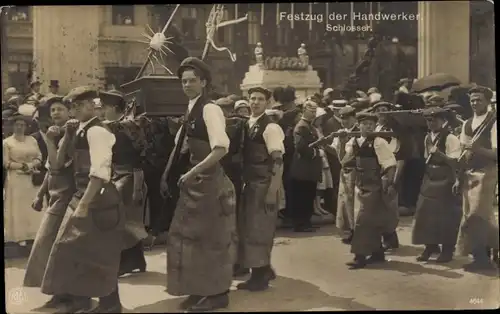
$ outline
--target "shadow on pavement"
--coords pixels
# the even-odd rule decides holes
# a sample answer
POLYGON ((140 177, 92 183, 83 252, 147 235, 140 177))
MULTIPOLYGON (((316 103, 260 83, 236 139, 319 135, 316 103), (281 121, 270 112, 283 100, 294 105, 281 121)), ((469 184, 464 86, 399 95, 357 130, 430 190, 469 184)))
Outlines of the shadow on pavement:
POLYGON ((305 238, 322 237, 329 236, 327 237, 338 236, 339 238, 340 234, 339 232, 335 227, 331 226, 322 226, 318 228, 317 228, 315 232, 295 232, 291 229, 282 229, 277 231, 276 237, 285 238, 305 238))
MULTIPOLYGON (((259 292, 237 291, 231 291, 230 296, 230 306, 221 312, 240 312, 275 311, 303 311, 321 308, 336 310, 375 310, 375 309, 357 302, 352 298, 338 297, 329 295, 310 283, 285 277, 279 277, 271 283, 272 286, 267 291, 259 292)), ((133 312, 137 313, 180 312, 179 304, 184 300, 184 296, 180 298, 168 299, 152 304, 134 308, 133 312)))
POLYGON ((465 275, 459 273, 448 270, 440 270, 431 268, 427 268, 419 264, 400 261, 391 260, 381 264, 377 264, 369 265, 366 269, 376 269, 400 272, 407 276, 412 276, 425 274, 438 276, 451 279, 456 279, 461 278, 465 275))
POLYGON ((125 276, 119 278, 119 283, 124 283, 132 285, 150 285, 161 286, 165 287, 167 281, 165 272, 163 273, 152 271, 141 273, 136 273, 125 276))
POLYGON ((415 258, 421 254, 424 248, 420 248, 415 246, 404 245, 400 245, 399 248, 391 250, 387 252, 388 255, 405 257, 406 256, 415 256, 415 258))

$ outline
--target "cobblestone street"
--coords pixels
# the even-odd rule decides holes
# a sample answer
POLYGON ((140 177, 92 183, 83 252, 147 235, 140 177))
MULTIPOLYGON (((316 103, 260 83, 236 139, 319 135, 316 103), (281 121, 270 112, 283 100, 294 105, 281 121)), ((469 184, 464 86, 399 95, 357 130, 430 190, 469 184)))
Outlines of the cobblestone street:
MULTIPOLYGON (((416 263, 415 258, 423 249, 410 245, 411 218, 404 218, 400 224, 399 232, 402 245, 399 250, 388 256, 389 261, 384 264, 360 270, 348 270, 345 263, 352 259, 348 246, 341 244, 334 226, 324 226, 315 234, 298 235, 285 230, 280 230, 276 239, 273 257, 273 264, 279 276, 268 291, 257 293, 233 291, 230 296, 230 305, 227 311, 291 311, 374 310, 482 309, 499 307, 500 289, 498 274, 474 274, 465 272, 460 268, 468 259, 458 258, 446 266, 429 263, 416 263)), ((183 298, 169 296, 165 291, 166 277, 166 254, 163 247, 158 247, 147 253, 148 273, 136 274, 120 279, 120 293, 125 312, 131 313, 162 312, 176 312, 183 298)), ((25 259, 8 260, 5 272, 7 313, 27 313, 49 299, 34 288, 20 288, 24 274, 25 259)), ((239 282, 235 281, 233 287, 239 282)))

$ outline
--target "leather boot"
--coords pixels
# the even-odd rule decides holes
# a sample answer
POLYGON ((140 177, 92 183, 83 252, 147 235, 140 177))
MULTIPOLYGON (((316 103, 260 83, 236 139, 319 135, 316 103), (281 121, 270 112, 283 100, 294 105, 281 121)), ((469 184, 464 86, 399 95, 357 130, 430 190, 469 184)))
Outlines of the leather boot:
POLYGON ((220 309, 227 308, 229 304, 229 291, 217 295, 202 297, 197 303, 191 306, 186 310, 189 312, 211 312, 220 309))
POLYGON ((238 264, 235 264, 233 268, 233 277, 237 278, 240 277, 244 276, 250 273, 250 270, 247 268, 245 268, 238 264))
POLYGON ((244 282, 237 285, 237 289, 242 290, 246 290, 255 292, 256 291, 262 291, 268 289, 269 285, 269 281, 277 277, 274 272, 270 266, 264 266, 262 267, 252 268, 251 276, 250 279, 244 282))
POLYGON ((429 244, 429 245, 425 245, 425 248, 421 255, 416 258, 417 261, 422 262, 428 261, 430 257, 434 254, 438 254, 441 252, 438 244, 429 244))
POLYGON ((64 303, 56 309, 58 310, 53 312, 54 314, 73 313, 88 313, 88 311, 91 307, 91 298, 89 297, 71 296, 70 295, 71 301, 64 303))
POLYGON ((356 254, 353 260, 353 261, 346 263, 349 267, 349 269, 353 270, 356 269, 360 269, 366 267, 367 263, 366 256, 358 254, 356 254))
POLYGON ((393 231, 395 232, 383 234, 382 239, 383 237, 383 246, 384 250, 396 249, 399 248, 399 241, 398 236, 396 231, 393 231))
POLYGON ((146 271, 146 262, 144 254, 144 248, 142 242, 140 241, 133 247, 129 249, 122 251, 121 255, 120 264, 120 269, 118 275, 119 277, 125 274, 132 273, 136 270, 142 273, 146 271))
POLYGON ((465 265, 463 267, 464 270, 470 272, 493 270, 494 266, 490 259, 485 249, 484 248, 482 249, 476 249, 472 254, 474 259, 473 262, 465 265))
POLYGON ((192 296, 188 296, 180 305, 180 309, 185 310, 189 309, 192 306, 198 303, 203 297, 204 296, 190 295, 192 296))
POLYGON ((368 258, 366 262, 369 264, 380 263, 385 262, 385 256, 384 249, 381 249, 377 251, 372 253, 372 255, 368 258))
POLYGON ((453 245, 447 245, 443 244, 441 253, 436 260, 436 263, 446 263, 450 262, 453 258, 453 254, 455 249, 455 246, 453 245))
POLYGON ((351 244, 353 236, 353 232, 351 229, 341 240, 342 243, 349 245, 351 244))
POLYGON ((108 296, 99 298, 99 304, 86 313, 122 313, 122 306, 120 300, 118 289, 117 287, 114 292, 113 292, 109 295, 108 296))
POLYGON ((41 306, 34 309, 32 311, 36 312, 43 311, 49 309, 56 309, 62 306, 69 304, 72 300, 70 296, 64 295, 54 295, 51 299, 41 306))

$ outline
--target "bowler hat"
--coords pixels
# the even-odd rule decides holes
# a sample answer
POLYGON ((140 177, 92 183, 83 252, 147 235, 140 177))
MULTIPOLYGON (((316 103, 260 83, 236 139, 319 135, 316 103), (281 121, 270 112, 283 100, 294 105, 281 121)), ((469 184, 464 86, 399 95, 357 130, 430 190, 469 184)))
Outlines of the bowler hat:
POLYGON ((194 69, 200 72, 202 73, 200 73, 207 82, 207 83, 211 83, 212 80, 210 68, 206 63, 199 59, 195 57, 188 57, 182 61, 177 71, 177 75, 181 80, 183 72, 187 69, 194 69))
POLYGON ((378 117, 374 114, 366 112, 360 112, 356 114, 356 117, 359 122, 366 120, 378 121, 378 117))
POLYGON ((51 80, 50 83, 49 87, 57 87, 58 89, 59 85, 59 81, 57 80, 51 80))
POLYGON ((266 100, 269 100, 271 98, 272 94, 270 91, 262 87, 253 87, 255 88, 250 88, 248 91, 248 95, 250 95, 255 92, 258 92, 264 94, 266 98, 266 100))
POLYGON ((99 93, 97 90, 90 86, 82 86, 72 89, 63 99, 63 101, 67 103, 71 103, 73 102, 85 100, 91 100, 99 97, 99 93))

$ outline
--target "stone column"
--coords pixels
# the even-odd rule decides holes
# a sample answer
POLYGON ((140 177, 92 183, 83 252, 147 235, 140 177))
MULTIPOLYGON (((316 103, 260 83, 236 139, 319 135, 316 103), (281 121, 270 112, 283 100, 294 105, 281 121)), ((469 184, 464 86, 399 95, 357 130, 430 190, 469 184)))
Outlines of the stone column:
POLYGON ((422 77, 430 74, 442 72, 453 75, 459 79, 464 83, 469 83, 470 35, 470 16, 469 1, 419 1, 418 4, 418 76, 422 77))
POLYGON ((67 93, 71 89, 80 85, 92 85, 97 87, 99 83, 99 59, 98 42, 101 11, 100 6, 33 6, 33 35, 34 71, 43 83, 41 93, 47 93, 50 80, 59 80, 61 94, 67 93))

